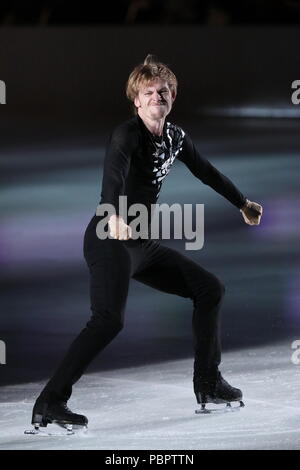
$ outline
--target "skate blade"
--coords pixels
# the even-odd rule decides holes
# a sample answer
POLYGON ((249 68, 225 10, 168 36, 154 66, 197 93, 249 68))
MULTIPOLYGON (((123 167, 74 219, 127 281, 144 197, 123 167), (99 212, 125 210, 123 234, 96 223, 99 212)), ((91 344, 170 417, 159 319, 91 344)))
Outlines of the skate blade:
POLYGON ((42 429, 38 426, 33 426, 33 428, 29 430, 25 430, 23 434, 29 435, 33 435, 41 437, 47 437, 52 436, 57 437, 86 434, 87 432, 87 426, 72 425, 66 424, 57 423, 53 423, 49 426, 56 426, 48 431, 44 428, 42 429))
POLYGON ((195 414, 221 414, 231 412, 238 412, 245 406, 243 402, 241 401, 235 401, 233 402, 220 404, 220 407, 216 407, 216 404, 210 403, 205 404, 205 408, 201 407, 200 409, 195 409, 195 414))

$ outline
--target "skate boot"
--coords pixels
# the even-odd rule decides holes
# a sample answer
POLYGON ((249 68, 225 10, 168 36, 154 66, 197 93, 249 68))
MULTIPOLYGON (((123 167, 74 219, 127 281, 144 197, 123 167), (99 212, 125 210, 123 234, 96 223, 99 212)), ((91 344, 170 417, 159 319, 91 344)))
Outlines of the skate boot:
POLYGON ((40 402, 37 400, 34 406, 32 414, 32 419, 31 423, 35 428, 29 431, 25 431, 25 434, 40 434, 40 427, 47 427, 48 424, 54 423, 66 429, 68 434, 74 434, 73 427, 86 429, 87 427, 88 419, 83 415, 73 413, 67 406, 65 402, 61 401, 49 402, 51 403, 44 402, 40 402))
POLYGON ((238 407, 244 407, 244 404, 242 400, 242 392, 240 389, 232 387, 222 376, 219 371, 212 377, 208 378, 204 378, 200 376, 196 377, 194 375, 194 391, 197 399, 197 403, 201 405, 201 409, 196 411, 196 413, 207 412, 205 413, 211 412, 206 409, 206 404, 209 403, 217 404, 226 403, 227 408, 231 408, 231 402, 239 402, 240 406, 238 407))

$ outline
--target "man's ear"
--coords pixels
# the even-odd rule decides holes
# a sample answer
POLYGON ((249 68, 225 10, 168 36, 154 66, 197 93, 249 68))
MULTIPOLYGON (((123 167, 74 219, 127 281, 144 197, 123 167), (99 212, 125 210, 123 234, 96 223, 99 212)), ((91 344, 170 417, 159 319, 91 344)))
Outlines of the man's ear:
POLYGON ((172 91, 172 96, 171 94, 172 98, 172 102, 174 102, 176 98, 176 92, 174 91, 172 91))
POLYGON ((137 95, 134 100, 134 104, 137 108, 141 106, 140 101, 137 95))

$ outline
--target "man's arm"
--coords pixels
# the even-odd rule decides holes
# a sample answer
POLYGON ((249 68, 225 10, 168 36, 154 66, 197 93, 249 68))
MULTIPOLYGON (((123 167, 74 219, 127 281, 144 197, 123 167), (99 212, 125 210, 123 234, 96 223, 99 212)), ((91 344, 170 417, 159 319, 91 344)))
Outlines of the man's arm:
POLYGON ((127 125, 120 125, 113 133, 111 137, 107 148, 104 162, 104 166, 102 182, 101 203, 108 203, 114 206, 116 215, 111 216, 108 223, 110 231, 110 235, 114 238, 122 240, 127 240, 131 236, 130 231, 130 227, 126 225, 123 219, 119 214, 119 196, 124 195, 126 178, 129 170, 131 157, 138 144, 138 136, 135 129, 127 125))
POLYGON ((250 225, 259 225, 262 212, 262 208, 259 204, 249 201, 238 189, 229 178, 224 175, 218 170, 205 158, 200 155, 189 136, 186 133, 183 142, 182 153, 178 155, 178 159, 185 163, 192 173, 205 184, 208 185, 228 200, 240 210, 246 223, 250 225))

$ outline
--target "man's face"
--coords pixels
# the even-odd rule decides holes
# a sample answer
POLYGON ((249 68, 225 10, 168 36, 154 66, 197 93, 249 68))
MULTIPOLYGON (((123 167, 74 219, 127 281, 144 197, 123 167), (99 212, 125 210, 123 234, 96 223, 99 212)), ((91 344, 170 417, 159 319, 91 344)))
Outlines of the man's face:
POLYGON ((175 99, 175 93, 172 93, 166 81, 160 79, 156 79, 155 81, 151 82, 147 85, 142 85, 139 90, 138 96, 135 98, 134 103, 138 110, 140 116, 153 120, 157 119, 161 119, 167 116, 170 112, 172 108, 173 103, 175 99))

